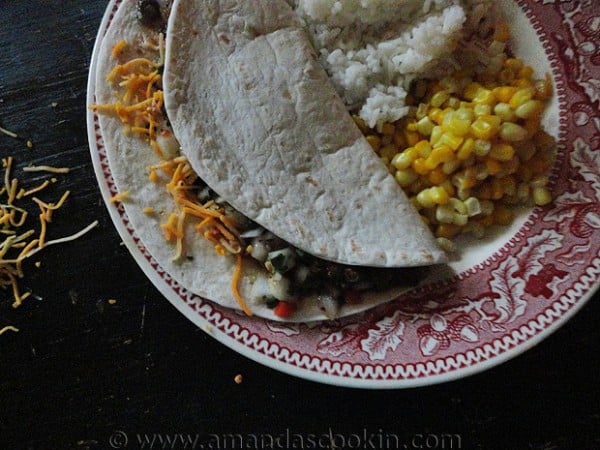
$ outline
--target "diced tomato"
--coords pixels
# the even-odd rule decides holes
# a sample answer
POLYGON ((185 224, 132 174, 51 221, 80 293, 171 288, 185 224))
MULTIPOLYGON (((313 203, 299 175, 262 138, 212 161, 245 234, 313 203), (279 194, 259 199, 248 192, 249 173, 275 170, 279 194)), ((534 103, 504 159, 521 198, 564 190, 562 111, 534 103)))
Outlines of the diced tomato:
POLYGON ((296 310, 296 305, 293 303, 284 301, 280 301, 277 305, 273 310, 275 315, 281 318, 287 318, 291 316, 296 310))

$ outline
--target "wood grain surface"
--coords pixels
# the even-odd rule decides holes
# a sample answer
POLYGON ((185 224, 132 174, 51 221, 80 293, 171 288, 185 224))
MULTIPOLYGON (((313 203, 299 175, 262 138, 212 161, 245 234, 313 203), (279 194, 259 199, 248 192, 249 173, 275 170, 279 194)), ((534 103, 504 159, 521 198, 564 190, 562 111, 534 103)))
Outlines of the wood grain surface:
POLYGON ((323 435, 377 433, 392 433, 400 437, 402 448, 428 448, 423 441, 413 442, 416 435, 460 434, 463 449, 600 449, 599 342, 599 298, 598 294, 566 325, 530 351, 491 370, 455 382, 411 390, 365 391, 325 386, 284 375, 238 355, 198 330, 156 291, 121 244, 100 196, 91 164, 86 136, 85 101, 89 61, 96 33, 107 2, 87 0, 0 0, 0 125, 21 135, 22 140, 0 135, 0 157, 14 156, 17 176, 31 187, 46 175, 24 173, 21 168, 32 163, 71 167, 42 196, 50 202, 67 190, 72 191, 65 208, 57 211, 49 232, 51 238, 73 233, 97 219, 100 225, 78 241, 44 250, 39 256, 40 268, 28 261, 22 287, 35 293, 16 310, 11 307, 10 291, 0 291, 0 326, 13 325, 21 331, 0 336, 0 449, 28 449, 193 448, 180 442, 166 448, 141 442, 143 435, 187 433, 205 440, 217 434, 323 435), (237 373, 244 375, 241 385, 233 382, 237 373))

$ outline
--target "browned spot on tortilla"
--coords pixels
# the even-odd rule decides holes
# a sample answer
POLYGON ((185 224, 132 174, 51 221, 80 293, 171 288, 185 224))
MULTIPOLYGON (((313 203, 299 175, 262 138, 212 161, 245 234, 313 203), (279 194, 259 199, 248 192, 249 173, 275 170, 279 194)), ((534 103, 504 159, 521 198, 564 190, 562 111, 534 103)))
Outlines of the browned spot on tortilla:
POLYGON ((191 32, 192 35, 194 36, 198 36, 199 34, 200 33, 196 30, 194 28, 191 32))
POLYGON ((317 181, 316 181, 311 177, 309 176, 305 179, 306 183, 310 184, 315 187, 317 187, 319 186, 317 181))
POLYGON ((228 36, 224 33, 220 33, 218 36, 219 40, 226 44, 226 45, 230 43, 230 40, 228 36))
POLYGON ((291 95, 289 91, 286 88, 282 93, 282 97, 288 99, 288 100, 291 99, 291 95))
POLYGON ((245 83, 244 84, 244 89, 247 90, 251 90, 256 86, 252 83, 247 82, 245 83))
POLYGON ((361 249, 360 248, 352 238, 351 243, 351 248, 353 252, 358 253, 359 253, 361 249))

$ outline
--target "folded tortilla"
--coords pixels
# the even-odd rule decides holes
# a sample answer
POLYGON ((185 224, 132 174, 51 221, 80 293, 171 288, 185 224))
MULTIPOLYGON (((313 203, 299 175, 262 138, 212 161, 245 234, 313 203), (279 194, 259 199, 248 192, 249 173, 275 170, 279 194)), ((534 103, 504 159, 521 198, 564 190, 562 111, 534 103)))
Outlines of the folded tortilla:
POLYGON ((321 258, 345 264, 381 267, 400 267, 428 265, 446 261, 446 256, 404 193, 358 129, 316 58, 314 50, 294 11, 284 0, 175 0, 167 28, 164 86, 167 114, 184 153, 201 178, 240 212, 296 247, 321 258))
MULTIPOLYGON (((197 295, 229 308, 241 309, 230 289, 235 264, 234 258, 217 255, 213 245, 195 231, 193 222, 187 224, 185 239, 186 253, 191 257, 173 261, 174 246, 166 241, 160 226, 172 211, 176 211, 176 205, 165 190, 164 184, 148 181, 148 166, 159 164, 161 159, 145 140, 139 136, 124 133, 122 122, 117 117, 100 114, 98 118, 112 178, 119 192, 129 192, 123 205, 128 223, 132 230, 134 239, 139 239, 158 265, 156 269, 158 274, 165 272, 180 286, 197 295), (145 214, 144 209, 150 206, 155 212, 151 215, 145 214)), ((125 60, 141 57, 158 61, 159 51, 147 43, 157 40, 158 31, 141 25, 134 1, 123 1, 112 20, 98 51, 95 95, 97 104, 110 104, 120 100, 114 88, 107 81, 107 76, 118 62, 112 52, 116 44, 123 40, 129 44, 121 49, 121 57, 125 60)), ((298 308, 292 317, 285 318, 277 317, 266 303, 252 300, 260 298, 269 291, 269 273, 259 264, 246 257, 240 284, 240 291, 247 300, 254 315, 274 320, 301 322, 330 319, 331 315, 323 309, 319 296, 327 294, 315 292, 304 298, 298 298, 298 308)), ((361 302, 356 304, 343 304, 337 313, 337 317, 353 314, 394 299, 414 283, 414 273, 398 270, 396 284, 384 290, 363 292, 361 302)), ((303 225, 309 228, 312 218, 307 215, 303 225)), ((290 212, 299 205, 290 205, 290 212)), ((316 210, 317 205, 306 205, 316 210)), ((198 136, 201 141, 207 140, 202 136, 198 136)))

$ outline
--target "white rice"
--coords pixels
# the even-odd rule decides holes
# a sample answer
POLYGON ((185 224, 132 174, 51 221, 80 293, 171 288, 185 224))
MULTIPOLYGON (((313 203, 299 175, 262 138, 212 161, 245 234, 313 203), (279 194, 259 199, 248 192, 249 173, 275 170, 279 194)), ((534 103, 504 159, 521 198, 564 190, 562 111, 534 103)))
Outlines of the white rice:
POLYGON ((497 63, 496 56, 502 53, 503 48, 486 49, 477 46, 477 32, 485 33, 487 15, 492 6, 492 0, 295 0, 296 10, 305 22, 320 56, 320 60, 349 110, 356 112, 371 127, 381 126, 384 122, 394 122, 409 113, 405 100, 411 82, 417 78, 435 78, 447 75, 450 68, 497 63), (465 43, 465 37, 469 37, 469 44, 465 43))

